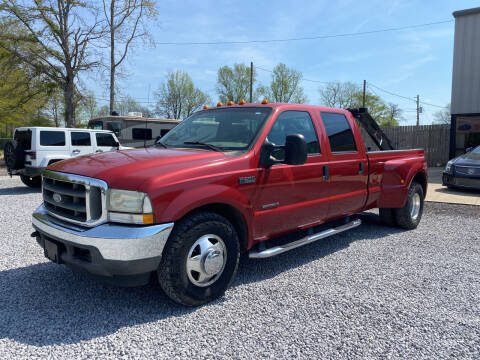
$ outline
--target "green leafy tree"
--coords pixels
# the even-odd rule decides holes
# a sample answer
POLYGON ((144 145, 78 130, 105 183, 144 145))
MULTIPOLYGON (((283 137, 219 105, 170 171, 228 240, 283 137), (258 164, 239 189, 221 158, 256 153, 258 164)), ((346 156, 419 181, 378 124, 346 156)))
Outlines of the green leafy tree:
POLYGON ((72 128, 75 124, 75 97, 77 78, 80 72, 86 71, 99 64, 98 60, 92 56, 92 42, 98 39, 105 33, 98 16, 98 12, 86 3, 72 0, 0 0, 0 11, 19 27, 20 31, 3 34, 0 38, 0 46, 16 57, 18 61, 31 67, 33 71, 44 75, 57 85, 63 92, 64 98, 64 109, 66 124, 72 128))
MULTIPOLYGON (((54 91, 54 86, 47 81, 43 76, 36 73, 16 60, 11 53, 0 47, 0 132, 0 136, 9 137, 15 127, 22 126, 31 125, 40 123, 44 125, 49 122, 42 110, 48 100, 50 93, 54 91)), ((0 31, 6 29, 0 26, 0 31)))
POLYGON ((264 97, 273 102, 292 103, 304 103, 308 100, 300 83, 302 76, 301 72, 289 68, 284 64, 280 62, 273 70, 270 86, 260 86, 256 91, 257 97, 264 97))
POLYGON ((187 73, 180 70, 168 73, 166 80, 155 93, 157 103, 156 107, 156 111, 160 116, 164 116, 168 118, 183 119, 189 116, 203 105, 211 102, 210 97, 194 86, 192 79, 187 73))
MULTIPOLYGON (((248 102, 250 89, 250 75, 251 71, 250 67, 244 64, 234 64, 234 67, 224 66, 218 69, 216 90, 220 100, 225 103, 231 100, 237 104, 240 100, 247 100, 248 102)), ((253 76, 253 82, 252 87, 255 83, 256 79, 256 74, 254 69, 253 76)))

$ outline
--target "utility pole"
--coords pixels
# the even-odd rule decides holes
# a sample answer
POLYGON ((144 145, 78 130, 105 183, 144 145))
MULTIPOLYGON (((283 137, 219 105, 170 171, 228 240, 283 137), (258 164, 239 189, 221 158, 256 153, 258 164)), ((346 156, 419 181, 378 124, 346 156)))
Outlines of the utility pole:
POLYGON ((417 95, 416 100, 417 111, 416 124, 418 126, 420 125, 419 116, 420 112, 419 99, 419 95, 417 95))
POLYGON ((364 80, 363 83, 363 100, 362 105, 363 103, 362 107, 365 108, 366 102, 366 80, 364 80))
POLYGON ((250 81, 249 98, 249 103, 252 103, 253 99, 253 93, 252 95, 253 89, 253 62, 251 62, 250 73, 250 81))

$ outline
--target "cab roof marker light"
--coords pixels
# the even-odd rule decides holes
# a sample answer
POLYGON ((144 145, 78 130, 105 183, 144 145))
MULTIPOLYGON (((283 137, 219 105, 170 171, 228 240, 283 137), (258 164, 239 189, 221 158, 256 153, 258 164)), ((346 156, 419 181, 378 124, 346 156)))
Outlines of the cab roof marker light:
POLYGON ((204 105, 203 108, 204 109, 208 109, 208 105, 204 105))
POLYGON ((227 105, 230 106, 234 104, 234 102, 230 100, 231 101, 228 101, 227 105))
POLYGON ((247 102, 244 100, 240 100, 239 103, 239 105, 243 105, 247 102))
POLYGON ((263 99, 261 103, 262 104, 268 104, 269 101, 267 99, 263 99))
POLYGON ((223 103, 222 102, 218 102, 217 105, 217 107, 219 107, 223 106, 223 103))

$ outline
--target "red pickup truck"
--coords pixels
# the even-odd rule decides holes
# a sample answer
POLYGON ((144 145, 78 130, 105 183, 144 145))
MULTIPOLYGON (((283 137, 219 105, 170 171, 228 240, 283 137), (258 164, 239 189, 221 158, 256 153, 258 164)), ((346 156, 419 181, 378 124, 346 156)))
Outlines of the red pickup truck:
POLYGON ((234 277, 241 253, 253 258, 269 257, 358 226, 361 222, 355 214, 373 208, 380 208, 380 218, 388 225, 411 229, 417 226, 421 218, 427 186, 427 168, 423 150, 394 150, 366 151, 359 124, 364 128, 381 149, 393 148, 376 124, 364 110, 344 110, 308 105, 264 103, 219 106, 199 111, 179 124, 150 148, 124 150, 80 157, 55 163, 44 170, 42 185, 44 203, 33 213, 34 235, 49 259, 124 285, 146 284, 155 275, 167 295, 176 302, 187 305, 198 305, 222 296, 234 277))

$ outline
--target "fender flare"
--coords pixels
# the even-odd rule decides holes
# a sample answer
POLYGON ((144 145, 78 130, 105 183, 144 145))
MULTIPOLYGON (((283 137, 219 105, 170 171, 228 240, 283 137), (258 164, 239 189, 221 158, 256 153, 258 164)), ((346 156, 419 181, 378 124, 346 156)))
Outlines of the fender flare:
POLYGON ((421 172, 427 180, 427 177, 423 163, 424 162, 419 162, 419 158, 411 158, 407 159, 398 159, 390 160, 385 163, 383 176, 381 186, 381 197, 378 206, 380 208, 399 208, 404 206, 406 201, 406 196, 410 187, 411 183, 416 175, 421 172))
POLYGON ((175 221, 179 220, 189 213, 199 208, 209 205, 227 205, 235 209, 243 218, 244 223, 246 227, 247 243, 249 243, 252 236, 252 227, 251 220, 253 217, 253 208, 248 197, 236 189, 228 186, 216 184, 209 184, 183 192, 169 202, 167 206, 163 209, 155 208, 155 214, 159 214, 157 222, 159 223, 175 221))

